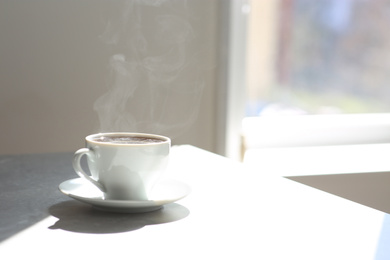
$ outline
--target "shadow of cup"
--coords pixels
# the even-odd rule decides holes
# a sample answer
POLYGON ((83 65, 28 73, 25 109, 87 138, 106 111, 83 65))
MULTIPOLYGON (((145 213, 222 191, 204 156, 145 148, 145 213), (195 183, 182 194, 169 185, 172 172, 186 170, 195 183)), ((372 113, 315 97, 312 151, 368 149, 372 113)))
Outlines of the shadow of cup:
POLYGON ((59 219, 54 225, 49 227, 49 229, 60 229, 73 232, 82 233, 107 234, 112 233, 117 233, 133 231, 145 227, 143 226, 168 223, 180 220, 188 216, 190 212, 187 208, 178 204, 174 203, 166 205, 161 209, 152 212, 131 214, 105 212, 97 210, 90 206, 76 201, 66 201, 54 205, 49 208, 49 213, 59 219))

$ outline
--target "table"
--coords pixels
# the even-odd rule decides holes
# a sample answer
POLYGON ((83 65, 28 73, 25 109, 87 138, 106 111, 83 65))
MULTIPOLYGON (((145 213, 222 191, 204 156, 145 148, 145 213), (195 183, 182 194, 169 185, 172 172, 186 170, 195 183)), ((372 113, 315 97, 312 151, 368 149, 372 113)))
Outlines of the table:
MULTIPOLYGON (((60 193, 58 186, 61 182, 76 177, 71 165, 72 154, 66 153, 26 155, 0 156, 0 259, 18 259, 35 257, 42 259, 81 259, 85 257, 89 259, 167 259, 390 259, 390 218, 386 206, 380 209, 329 193, 324 187, 312 187, 297 179, 262 174, 236 162, 189 145, 173 147, 169 169, 165 177, 176 179, 191 185, 192 193, 181 201, 165 206, 162 210, 140 214, 121 214, 98 211, 86 204, 75 201, 60 193)), ((383 180, 377 176, 389 176, 384 173, 375 173, 377 182, 383 180)), ((366 175, 365 180, 371 179, 366 175)))

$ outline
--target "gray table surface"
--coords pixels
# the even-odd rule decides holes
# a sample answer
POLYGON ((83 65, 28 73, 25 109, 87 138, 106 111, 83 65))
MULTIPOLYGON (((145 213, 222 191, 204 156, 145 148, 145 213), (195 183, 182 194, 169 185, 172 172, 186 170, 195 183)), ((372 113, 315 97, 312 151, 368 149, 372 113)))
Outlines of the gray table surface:
POLYGON ((6 155, 0 156, 0 241, 4 240, 35 223, 46 217, 50 214, 49 210, 56 205, 69 200, 69 198, 65 196, 58 190, 58 186, 61 182, 76 176, 73 170, 71 162, 73 153, 54 153, 52 154, 16 155, 6 155))

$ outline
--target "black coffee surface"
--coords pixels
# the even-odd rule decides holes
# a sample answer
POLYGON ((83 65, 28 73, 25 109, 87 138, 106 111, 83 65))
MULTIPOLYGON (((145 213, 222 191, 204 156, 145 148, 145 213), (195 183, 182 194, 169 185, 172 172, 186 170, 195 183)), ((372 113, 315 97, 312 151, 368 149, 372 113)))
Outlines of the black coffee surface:
POLYGON ((136 136, 100 136, 102 137, 95 138, 94 141, 105 143, 125 144, 141 144, 158 143, 163 142, 166 140, 156 138, 136 136))

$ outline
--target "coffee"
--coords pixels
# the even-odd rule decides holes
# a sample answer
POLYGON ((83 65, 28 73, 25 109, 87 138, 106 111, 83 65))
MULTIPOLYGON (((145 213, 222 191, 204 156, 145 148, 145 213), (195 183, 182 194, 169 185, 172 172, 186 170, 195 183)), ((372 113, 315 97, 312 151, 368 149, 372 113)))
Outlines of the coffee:
POLYGON ((93 141, 98 142, 105 143, 124 144, 143 144, 158 143, 163 142, 166 140, 152 137, 134 136, 121 136, 117 135, 119 136, 101 136, 93 139, 93 141))

